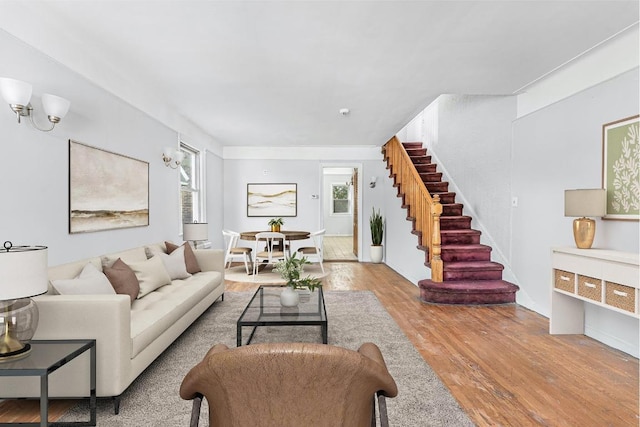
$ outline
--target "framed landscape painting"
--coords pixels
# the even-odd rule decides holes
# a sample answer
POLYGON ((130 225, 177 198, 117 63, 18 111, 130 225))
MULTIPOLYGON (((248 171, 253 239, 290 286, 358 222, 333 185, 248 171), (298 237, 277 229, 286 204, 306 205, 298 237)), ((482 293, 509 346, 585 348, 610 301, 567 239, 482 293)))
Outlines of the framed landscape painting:
POLYGON ((608 123, 603 125, 603 186, 607 191, 607 202, 605 219, 615 219, 638 220, 640 215, 640 178, 639 174, 640 166, 639 116, 635 116, 608 123))
POLYGON ((143 226, 149 226, 149 163, 70 140, 69 145, 69 233, 80 233, 143 226))
POLYGON ((247 217, 293 217, 297 216, 297 184, 293 183, 283 183, 285 184, 271 183, 266 184, 258 183, 249 183, 247 186, 247 217))

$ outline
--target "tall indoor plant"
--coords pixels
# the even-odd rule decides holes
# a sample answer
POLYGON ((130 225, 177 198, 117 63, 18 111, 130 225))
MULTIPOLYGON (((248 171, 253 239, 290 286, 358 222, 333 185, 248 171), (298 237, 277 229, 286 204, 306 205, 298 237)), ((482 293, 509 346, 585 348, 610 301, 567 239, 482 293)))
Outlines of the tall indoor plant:
POLYGON ((370 217, 370 224, 372 243, 370 250, 371 261, 375 263, 381 263, 383 256, 383 247, 382 243, 383 239, 383 232, 384 220, 380 213, 380 209, 377 213, 375 209, 376 208, 372 208, 372 214, 370 217))
POLYGON ((281 277, 286 281, 286 287, 281 294, 281 304, 284 306, 297 306, 299 302, 299 294, 295 291, 298 289, 307 288, 312 292, 318 287, 322 286, 321 280, 314 277, 308 276, 305 278, 301 277, 304 272, 304 266, 310 263, 305 256, 298 259, 295 252, 293 255, 275 264, 273 271, 280 273, 281 277))

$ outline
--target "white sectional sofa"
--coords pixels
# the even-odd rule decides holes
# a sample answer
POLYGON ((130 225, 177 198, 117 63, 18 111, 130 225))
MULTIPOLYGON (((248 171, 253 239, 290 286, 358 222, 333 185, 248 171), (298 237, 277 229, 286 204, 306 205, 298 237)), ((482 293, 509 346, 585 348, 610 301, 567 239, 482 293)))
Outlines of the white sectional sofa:
MULTIPOLYGON (((90 291, 86 294, 57 294, 56 283, 82 284, 82 280, 75 280, 88 265, 92 271, 107 271, 107 264, 119 258, 128 265, 155 266, 151 272, 134 272, 140 279, 141 289, 145 274, 169 279, 167 269, 156 259, 151 262, 152 255, 166 252, 165 244, 154 244, 100 257, 96 257, 49 268, 50 289, 48 293, 35 298, 40 314, 39 324, 34 339, 96 339, 97 359, 97 397, 114 397, 116 414, 119 409, 119 396, 168 346, 224 293, 224 254, 222 250, 202 249, 191 250, 201 271, 183 279, 173 279, 167 284, 151 290, 143 296, 135 299, 125 294, 95 294, 90 291)), ((88 355, 83 355, 52 374, 49 381, 50 397, 84 397, 89 395, 89 364, 88 355)), ((2 397, 39 397, 39 383, 29 378, 16 378, 0 377, 0 387, 2 397)))

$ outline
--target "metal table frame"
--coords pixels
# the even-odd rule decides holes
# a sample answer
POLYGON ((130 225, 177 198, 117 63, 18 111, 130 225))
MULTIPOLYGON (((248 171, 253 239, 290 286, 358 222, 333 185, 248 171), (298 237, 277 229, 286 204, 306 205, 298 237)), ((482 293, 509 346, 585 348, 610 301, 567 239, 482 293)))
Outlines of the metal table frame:
POLYGON ((309 326, 320 325, 323 345, 328 343, 328 324, 322 287, 317 288, 315 292, 319 292, 318 299, 318 312, 312 315, 320 314, 320 320, 314 320, 304 319, 305 313, 291 313, 291 320, 281 320, 280 317, 288 315, 282 313, 272 314, 263 312, 264 304, 264 288, 283 288, 285 286, 261 285, 257 290, 243 311, 237 322, 237 340, 236 344, 238 348, 243 345, 242 338, 242 327, 249 326, 253 327, 252 331, 245 345, 249 345, 253 337, 258 326, 283 326, 288 325, 309 326), (254 302, 254 300, 259 297, 260 299, 260 314, 257 321, 249 320, 244 320, 245 315, 254 302), (277 317, 279 320, 269 320, 269 316, 277 317))
MULTIPOLYGON (((11 376, 15 377, 36 376, 40 377, 40 423, 25 423, 21 422, 15 423, 0 423, 0 426, 13 426, 17 425, 28 426, 96 426, 96 339, 70 339, 68 340, 32 340, 31 343, 40 345, 55 344, 81 344, 65 356, 58 359, 47 366, 33 366, 28 363, 20 363, 24 361, 28 361, 30 356, 13 361, 0 363, 0 376, 11 376), (64 422, 48 422, 49 399, 48 375, 65 365, 87 351, 90 350, 90 421, 64 422)), ((33 348, 32 351, 42 351, 42 348, 33 348)))

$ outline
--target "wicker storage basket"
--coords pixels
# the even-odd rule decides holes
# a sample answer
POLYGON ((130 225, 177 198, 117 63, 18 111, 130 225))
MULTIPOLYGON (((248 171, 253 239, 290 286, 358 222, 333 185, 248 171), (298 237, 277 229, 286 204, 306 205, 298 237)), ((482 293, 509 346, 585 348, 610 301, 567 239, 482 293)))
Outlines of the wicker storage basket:
POLYGON ((594 278, 588 276, 578 275, 578 295, 579 295, 594 301, 602 302, 602 280, 594 278))
POLYGON ((606 295, 605 296, 605 303, 629 312, 635 313, 636 290, 635 288, 607 281, 605 284, 606 295))
POLYGON ((575 273, 555 269, 554 271, 555 281, 554 279, 555 288, 563 290, 568 292, 575 293, 575 273))

